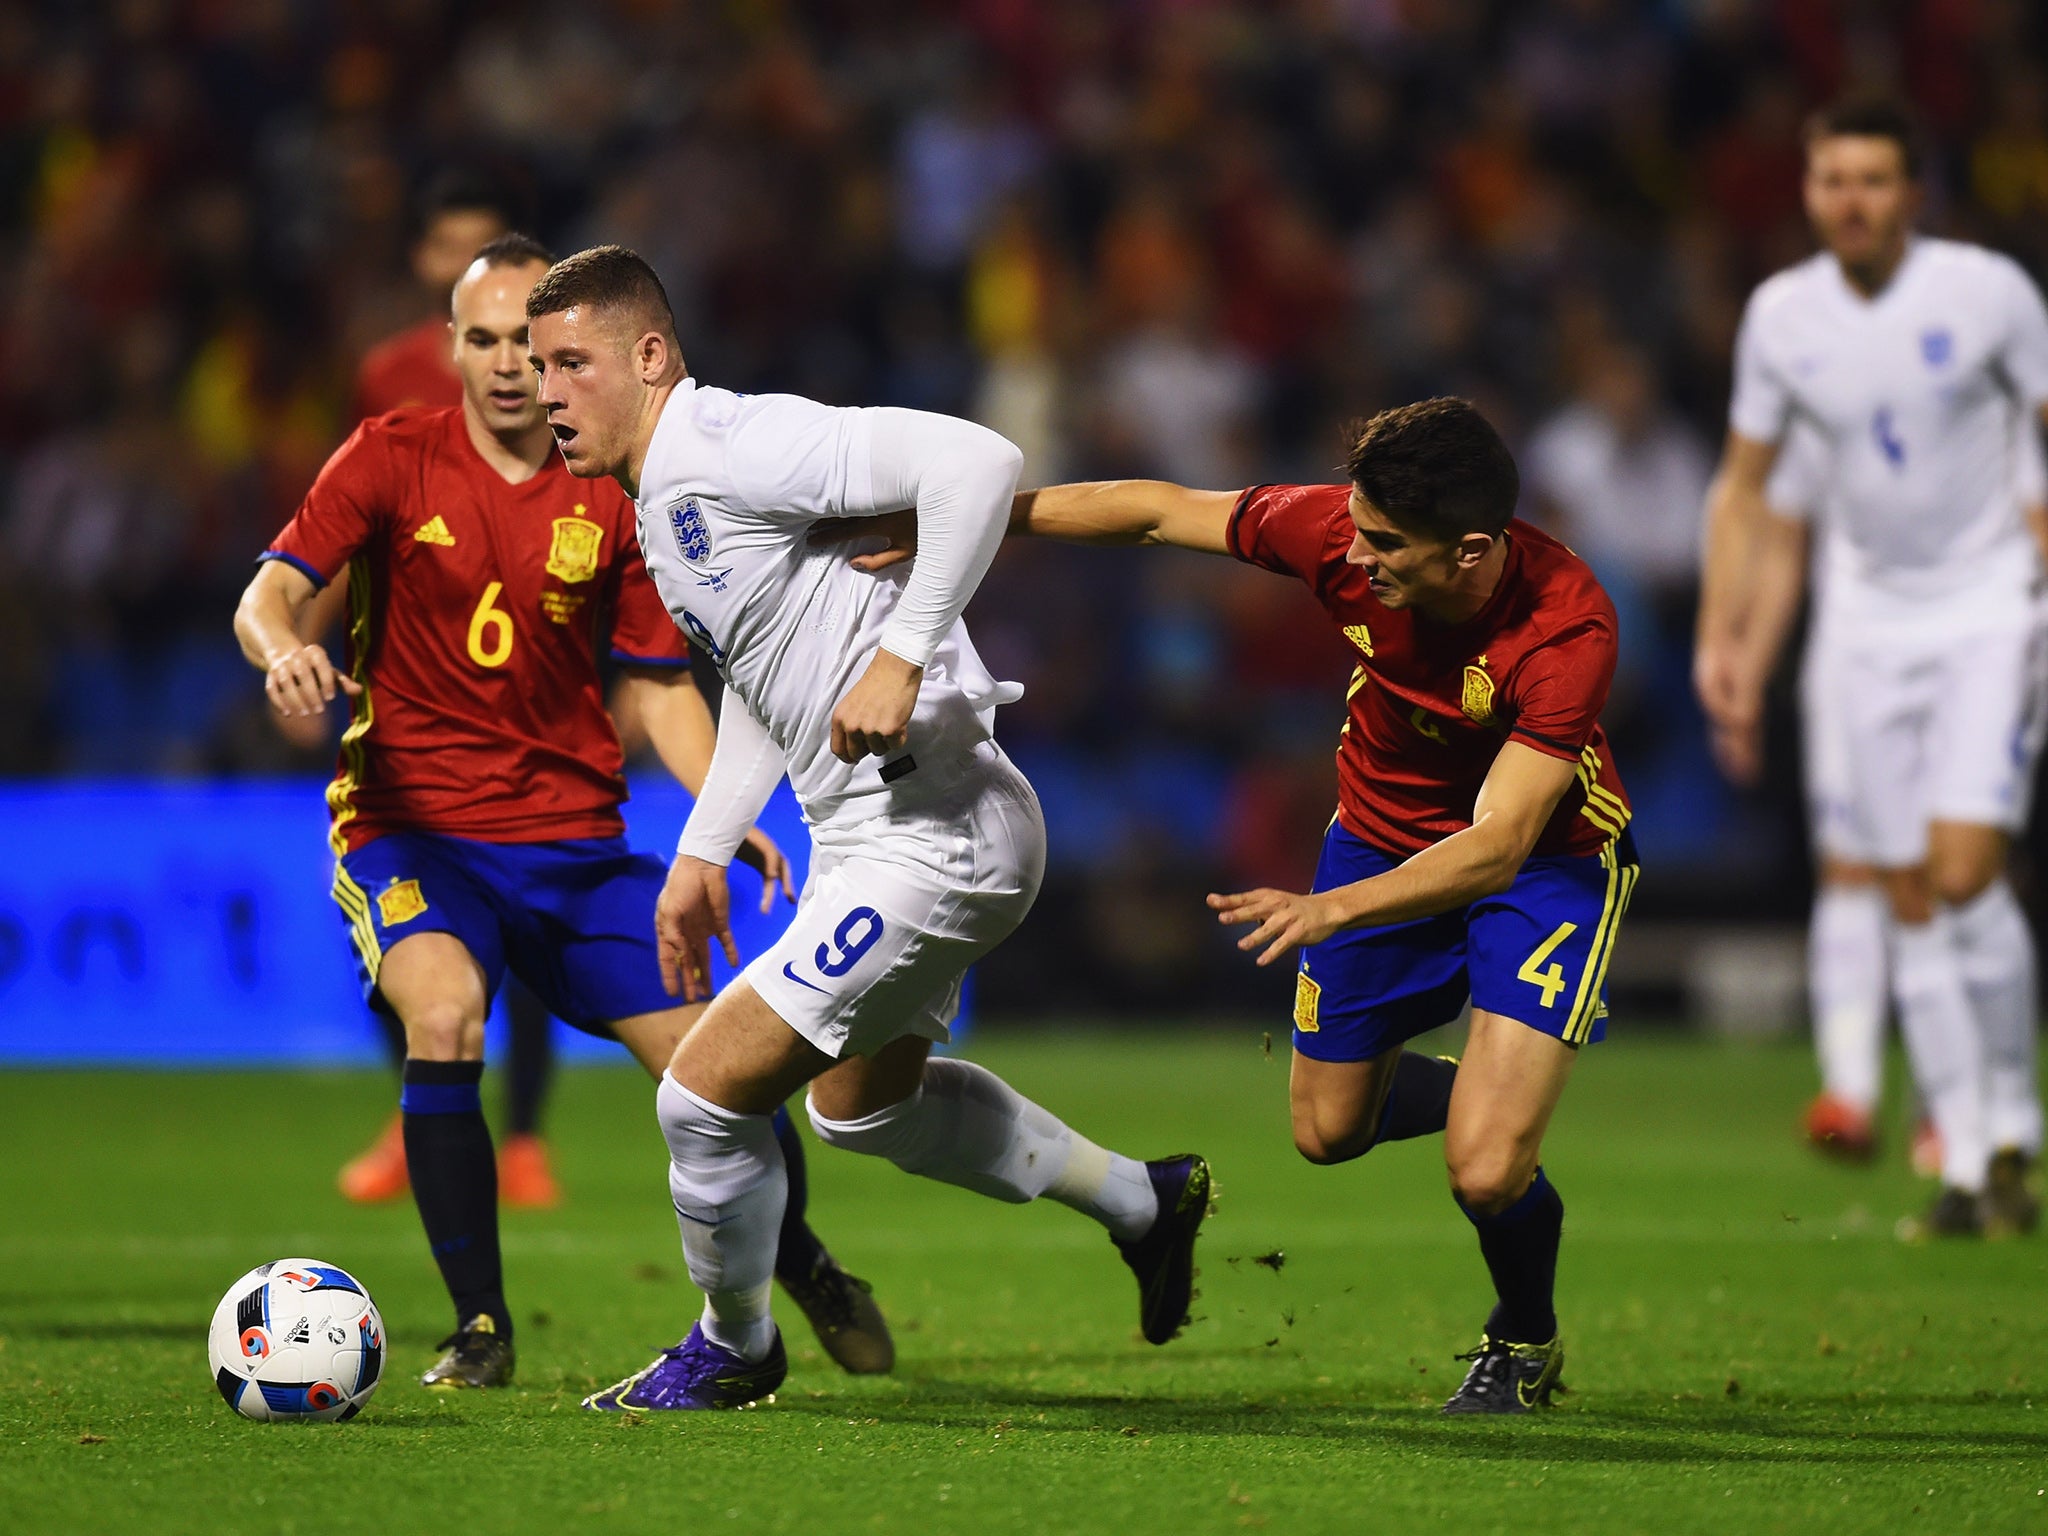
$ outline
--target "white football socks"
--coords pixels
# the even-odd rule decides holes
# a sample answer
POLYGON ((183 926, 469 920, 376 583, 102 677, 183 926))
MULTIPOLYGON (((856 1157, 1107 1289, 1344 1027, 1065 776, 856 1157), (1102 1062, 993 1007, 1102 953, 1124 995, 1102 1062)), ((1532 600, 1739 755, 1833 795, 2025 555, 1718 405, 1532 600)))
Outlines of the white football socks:
POLYGON ((1940 908, 1929 922, 1914 924, 1895 922, 1892 928, 1893 976, 1901 1027, 1917 1085, 1943 1141, 1943 1183, 1974 1193, 1983 1190, 1991 1150, 1986 1122, 1984 1059, 1981 1039, 1964 981, 1950 913, 1940 908))
POLYGON ((769 1116, 734 1113, 704 1100, 664 1073, 657 1090, 657 1114, 671 1153, 670 1184, 689 1275, 707 1298, 701 1326, 708 1339, 752 1362, 765 1357, 777 1336, 769 1305, 781 1221, 787 1197, 787 1171, 769 1116))
POLYGON ((1852 885, 1823 883, 1817 892, 1811 922, 1808 956, 1809 992, 1822 1085, 1825 1092, 1867 1114, 1875 1112, 1881 1093, 1883 1029, 1887 997, 1886 942, 1890 911, 1882 889, 1874 884, 1852 885))
POLYGON ((859 1120, 829 1121, 807 1100, 812 1126, 828 1145, 888 1159, 901 1169, 1008 1202, 1023 1203, 1044 1195, 1094 1218, 1122 1242, 1142 1237, 1157 1217, 1157 1199, 1143 1164, 1095 1145, 985 1069, 957 1058, 929 1060, 919 1089, 907 1099, 859 1120))
POLYGON ((1964 977, 1985 1052, 1987 1133, 1993 1149, 2016 1147, 2032 1156, 2042 1147, 2043 1119, 2036 1067, 2037 1002, 2036 961, 2032 932, 2009 884, 1999 878, 1972 900, 1950 910, 1964 977))

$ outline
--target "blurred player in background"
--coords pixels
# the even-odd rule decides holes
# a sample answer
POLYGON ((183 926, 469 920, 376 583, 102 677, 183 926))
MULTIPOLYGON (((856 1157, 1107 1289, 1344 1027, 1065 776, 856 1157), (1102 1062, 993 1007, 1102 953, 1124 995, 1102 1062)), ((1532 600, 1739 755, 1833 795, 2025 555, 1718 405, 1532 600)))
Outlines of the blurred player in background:
POLYGON ((1035 793, 991 737, 994 708, 1016 697, 983 668, 959 617, 1002 540, 1021 455, 1006 439, 966 421, 907 409, 834 409, 791 395, 744 396, 698 385, 686 370, 666 293, 641 257, 613 245, 579 253, 552 268, 527 301, 541 401, 572 473, 615 478, 636 499, 646 565, 676 621, 718 666, 727 683, 717 750, 670 870, 658 913, 665 968, 688 997, 702 994, 714 940, 733 962, 725 868, 786 771, 813 833, 812 871, 791 928, 720 995, 670 1061, 656 1098, 686 1262, 706 1306, 684 1341, 584 1405, 599 1410, 736 1408, 774 1392, 788 1369, 768 1286, 788 1175, 768 1115, 801 1086, 821 1140, 1010 1203, 1048 1196, 1100 1222, 1139 1282, 1144 1337, 1162 1345, 1187 1321, 1194 1245, 1209 1202, 1209 1169, 1193 1155, 1142 1163, 1097 1146, 973 1062, 929 1059, 930 1045, 947 1040, 965 970, 1020 923, 1043 880, 1044 826, 1035 793), (819 519, 913 508, 924 545, 910 572, 875 581, 806 543, 819 519))
POLYGON ((1874 869, 1890 915, 1888 939, 1871 902, 1824 891, 1817 912, 1816 1015, 1872 1007, 1870 970, 1888 948, 1891 987, 1918 1086, 1942 1140, 1942 1189, 1927 1213, 1900 1228, 1906 1237, 2027 1231, 2038 1217, 2030 1176, 2041 1147, 2042 1113, 2035 1071, 2036 991, 2032 934, 2005 874, 2010 837, 2023 826, 2041 739, 2041 554, 2016 490, 2015 434, 2048 414, 2048 308, 2017 264, 1983 248, 1914 234, 1921 190, 1915 130, 1901 108, 1874 101, 1842 103, 1808 125, 1806 200, 1823 252, 1765 282, 1752 297, 1738 338, 1728 440, 1708 505, 1696 679, 1723 764, 1738 779, 1758 771, 1764 689, 1804 587, 1805 530, 1768 514, 1769 481, 1789 431, 1811 431, 1824 450, 1824 571, 1811 642, 1812 675, 1834 715, 1817 746, 1846 793, 1826 796, 1817 840, 1834 859, 1874 869))
MULTIPOLYGON (((1814 842, 1817 885, 1809 948, 1809 990, 1822 1088, 1805 1115, 1805 1133, 1818 1148, 1860 1162, 1877 1153, 1876 1113, 1882 1095, 1884 1028, 1889 993, 1888 936, 1890 917, 1878 871, 1855 838, 1853 759, 1857 742, 1846 718, 1847 695, 1831 672, 1839 647, 1822 641, 1836 625, 1824 591, 1829 571, 1849 567, 1854 556, 1832 548, 1841 530, 1825 518, 1830 457, 1825 442, 1810 428, 1793 427, 1770 476, 1765 497, 1771 519, 1795 525, 1772 530, 1809 568, 1815 616, 1801 666, 1799 689, 1809 826, 1814 842)), ((2015 494, 2035 535, 2048 541, 2048 470, 2041 437, 2030 416, 2016 415, 2014 425, 2015 494)), ((1940 1176, 1940 1136, 1923 1114, 1914 1133, 1912 1160, 1917 1172, 1940 1176)))
MULTIPOLYGON (((431 308, 425 320, 370 348, 358 365, 349 424, 407 407, 452 408, 461 404, 463 390, 447 308, 451 291, 481 247, 523 223, 523 201, 507 186, 473 169, 451 169, 433 180, 421 199, 409 266, 431 308)), ((500 1198, 506 1205, 550 1209, 561 1196, 539 1123, 553 1067, 552 1022, 545 1008, 516 977, 509 977, 504 995, 508 1027, 504 1093, 504 1133, 497 1146, 500 1198)), ((395 1113, 372 1144, 338 1171, 337 1186, 350 1200, 372 1203, 402 1198, 408 1189, 402 1118, 395 1113)), ((345 568, 308 605, 297 626, 302 641, 326 643, 346 611, 348 579, 345 568)), ((317 748, 329 742, 324 715, 272 714, 280 731, 301 747, 317 748)), ((402 1070, 406 1052, 403 1029, 393 1016, 376 1013, 394 1070, 402 1070)))
MULTIPOLYGON (((569 1023, 622 1042, 657 1075, 699 1009, 675 1006, 663 987, 652 935, 662 862, 629 852, 623 839, 621 749, 600 695, 596 644, 606 632, 658 753, 686 787, 698 787, 712 754, 712 722, 634 543, 630 504, 610 486, 586 487, 565 473, 536 400, 526 357, 525 298, 549 259, 533 241, 513 234, 486 245, 454 290, 452 310, 464 391, 456 409, 400 411, 367 421, 335 455, 263 561, 236 614, 236 632, 279 711, 320 712, 339 688, 352 702, 338 776, 329 790, 336 861, 334 892, 356 948, 368 1000, 403 1022, 408 1048, 400 1107, 417 1208, 455 1307, 457 1326, 423 1383, 444 1388, 504 1385, 513 1375, 513 1321, 504 1295, 491 1138, 479 1105, 485 1022, 499 979, 510 968, 569 1023), (321 647, 301 642, 295 621, 342 566, 350 566, 349 672, 337 675, 321 647)), ((887 1331, 863 1285, 842 1272, 803 1223, 799 1198, 779 1230, 776 1270, 847 1369, 886 1370, 892 1359, 887 1331)), ((789 878, 780 852, 760 833, 744 828, 748 860, 763 872, 763 910, 789 878)), ((784 1114, 773 1127, 782 1155, 801 1171, 802 1147, 784 1114)))
MULTIPOLYGON (((1337 756, 1339 796, 1310 895, 1266 890, 1209 898, 1222 921, 1258 925, 1239 944, 1266 965, 1299 945, 1290 1096, 1296 1149, 1317 1165, 1349 1161, 1386 1142, 1442 1132, 1453 1195, 1475 1228, 1498 1298, 1447 1413, 1519 1413, 1549 1403, 1565 1361, 1553 1300, 1564 1205, 1540 1164, 1541 1141, 1582 1044, 1605 1036, 1604 975, 1639 871, 1624 792, 1598 719, 1617 663, 1615 611, 1589 568, 1558 541, 1513 517, 1520 477, 1504 443, 1468 401, 1441 398, 1381 413, 1361 428, 1349 455, 1350 485, 1256 486, 1239 494, 1140 480, 1057 486, 1018 496, 1011 531, 1088 543, 1167 545, 1230 556, 1306 582, 1358 655, 1337 756), (1405 1041, 1455 1020, 1469 998, 1472 1024, 1463 1063, 1403 1049, 1405 1041)), ((895 548, 851 562, 878 572, 901 556, 895 548)))

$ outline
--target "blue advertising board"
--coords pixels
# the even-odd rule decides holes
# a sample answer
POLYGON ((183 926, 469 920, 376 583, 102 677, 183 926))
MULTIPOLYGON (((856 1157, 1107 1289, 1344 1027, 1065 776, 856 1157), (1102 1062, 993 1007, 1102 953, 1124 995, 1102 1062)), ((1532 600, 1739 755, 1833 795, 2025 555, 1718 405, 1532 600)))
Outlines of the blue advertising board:
MULTIPOLYGON (((369 1063, 379 1059, 378 1034, 361 998, 343 920, 328 894, 332 878, 322 783, 296 780, 204 785, 126 783, 0 786, 0 1064, 210 1064, 369 1063)), ((627 811, 629 841, 667 860, 688 812, 691 798, 671 781, 636 783, 627 811)), ((734 866, 734 931, 744 959, 780 934, 791 909, 758 914, 758 877, 734 866)), ((800 888, 809 841, 786 782, 762 821, 795 864, 800 888)), ((620 1058, 616 1047, 563 1028, 557 1039, 567 1054, 620 1058)))

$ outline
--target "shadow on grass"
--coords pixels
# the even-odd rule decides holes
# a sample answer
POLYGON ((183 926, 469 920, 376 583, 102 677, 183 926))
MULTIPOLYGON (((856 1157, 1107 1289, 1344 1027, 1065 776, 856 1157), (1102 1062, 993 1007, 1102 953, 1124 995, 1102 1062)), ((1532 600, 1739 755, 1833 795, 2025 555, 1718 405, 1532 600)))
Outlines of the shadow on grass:
POLYGON ((184 1320, 172 1322, 131 1320, 106 1320, 89 1322, 32 1322, 16 1324, 3 1330, 8 1336, 26 1339, 105 1341, 165 1340, 187 1342, 205 1339, 205 1324, 184 1320))
MULTIPOLYGON (((1461 1454, 1476 1460, 1664 1464, 1828 1464, 1863 1466, 1925 1460, 2034 1462, 2048 1456, 2048 1432, 1892 1427, 1846 1410, 1881 1406, 1864 1398, 1817 1399, 1786 1407, 1753 1409, 1685 1405, 1566 1408, 1525 1420, 1445 1419, 1433 1407, 1302 1402, 1233 1402, 989 1389, 932 1375, 912 1378, 910 1397, 892 1404, 779 1397, 775 1412, 844 1420, 850 1416, 910 1427, 987 1432, 1002 1420, 1021 1433, 1104 1433, 1128 1436, 1239 1436, 1340 1441, 1359 1448, 1461 1454)), ((1988 1407, 2018 1408, 2023 1398, 1990 1402, 1973 1395, 1883 1398, 1881 1407, 1983 1411, 1988 1407)))

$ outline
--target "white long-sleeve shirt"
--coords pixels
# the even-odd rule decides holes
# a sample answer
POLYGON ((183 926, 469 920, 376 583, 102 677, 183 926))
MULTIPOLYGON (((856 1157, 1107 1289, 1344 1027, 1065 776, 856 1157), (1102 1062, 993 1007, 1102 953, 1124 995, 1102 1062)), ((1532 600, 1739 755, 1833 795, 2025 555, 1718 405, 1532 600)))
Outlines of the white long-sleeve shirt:
POLYGON ((894 408, 838 409, 790 395, 743 396, 685 379, 667 401, 641 469, 637 530, 647 567, 673 618, 718 667, 727 687, 718 745, 680 850, 719 863, 727 862, 785 770, 810 824, 887 814, 892 798, 913 788, 904 760, 936 772, 960 762, 992 734, 992 710, 1022 691, 991 678, 959 617, 1003 539, 1021 461, 1019 450, 995 433, 955 418, 894 408), (831 713, 881 648, 926 669, 904 751, 849 766, 830 754, 831 713), (917 508, 920 546, 914 562, 872 577, 851 568, 845 546, 813 549, 807 540, 814 521, 917 508))

